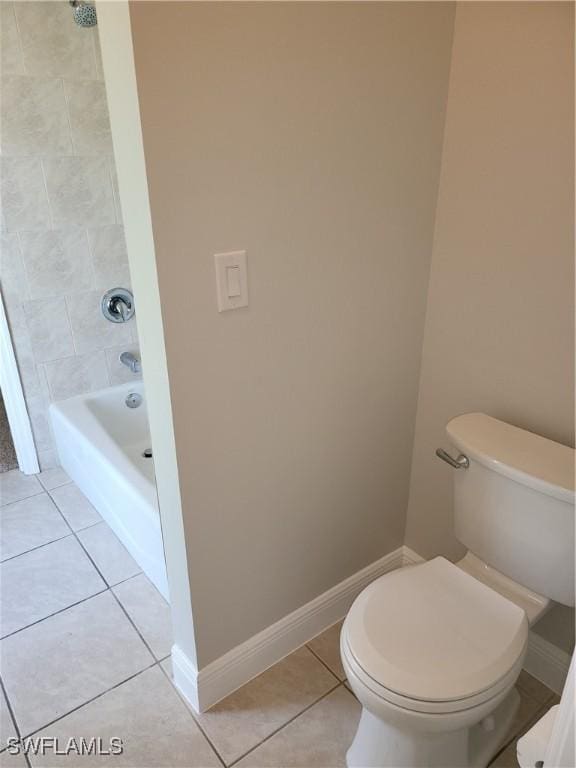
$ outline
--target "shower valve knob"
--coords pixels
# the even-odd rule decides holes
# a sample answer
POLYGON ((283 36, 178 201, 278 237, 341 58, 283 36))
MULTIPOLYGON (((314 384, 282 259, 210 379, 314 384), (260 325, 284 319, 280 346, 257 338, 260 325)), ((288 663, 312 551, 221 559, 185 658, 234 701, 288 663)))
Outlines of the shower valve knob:
POLYGON ((101 307, 104 317, 110 321, 116 323, 122 323, 126 322, 133 316, 135 311, 133 294, 129 290, 122 288, 115 288, 107 292, 102 298, 101 307))

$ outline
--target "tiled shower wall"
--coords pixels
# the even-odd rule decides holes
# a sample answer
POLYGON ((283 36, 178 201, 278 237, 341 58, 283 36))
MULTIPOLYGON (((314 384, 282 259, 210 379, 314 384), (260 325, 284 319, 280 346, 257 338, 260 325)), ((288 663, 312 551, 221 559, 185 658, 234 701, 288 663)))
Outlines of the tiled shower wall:
POLYGON ((121 350, 137 351, 137 334, 134 319, 123 325, 104 320, 99 307, 103 292, 117 286, 130 287, 130 283, 113 156, 97 29, 76 26, 68 1, 34 2, 0 2, 2 65, 2 159, 1 164, 2 218, 1 287, 41 465, 44 469, 58 464, 47 413, 50 402, 135 378, 118 360, 121 350))

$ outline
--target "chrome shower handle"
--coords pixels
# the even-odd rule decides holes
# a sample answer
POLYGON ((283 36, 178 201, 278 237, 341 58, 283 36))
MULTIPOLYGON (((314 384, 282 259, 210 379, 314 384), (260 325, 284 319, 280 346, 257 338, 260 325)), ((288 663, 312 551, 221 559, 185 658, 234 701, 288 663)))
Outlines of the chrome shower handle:
POLYGON ((451 466, 456 469, 460 469, 462 468, 467 469, 469 466, 469 461, 468 457, 463 454, 459 454, 457 458, 455 459, 442 448, 436 448, 436 455, 451 466))

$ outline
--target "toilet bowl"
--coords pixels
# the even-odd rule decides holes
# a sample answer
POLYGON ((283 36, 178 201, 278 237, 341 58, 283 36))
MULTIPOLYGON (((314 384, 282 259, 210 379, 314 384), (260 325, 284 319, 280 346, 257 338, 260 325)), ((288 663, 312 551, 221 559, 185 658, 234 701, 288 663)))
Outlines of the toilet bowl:
POLYGON ((574 605, 573 570, 574 540, 574 451, 481 414, 468 414, 450 421, 447 431, 453 443, 467 453, 450 462, 457 476, 455 500, 456 532, 470 550, 456 565, 441 557, 389 573, 373 582, 355 599, 342 627, 340 646, 342 660, 349 684, 363 707, 358 730, 346 756, 348 768, 484 768, 499 749, 517 710, 520 699, 514 687, 526 654, 530 626, 548 610, 551 598, 568 605, 574 605), (502 571, 508 560, 512 563, 508 574, 502 571))
POLYGON ((361 724, 348 756, 349 766, 435 766, 442 768, 481 765, 480 761, 509 725, 518 703, 514 696, 507 707, 496 710, 510 695, 522 667, 528 641, 528 619, 523 609, 443 558, 439 557, 429 562, 396 571, 373 582, 356 600, 345 621, 341 635, 341 655, 349 683, 364 708, 361 724), (470 729, 480 723, 474 746, 475 754, 470 756, 470 729))

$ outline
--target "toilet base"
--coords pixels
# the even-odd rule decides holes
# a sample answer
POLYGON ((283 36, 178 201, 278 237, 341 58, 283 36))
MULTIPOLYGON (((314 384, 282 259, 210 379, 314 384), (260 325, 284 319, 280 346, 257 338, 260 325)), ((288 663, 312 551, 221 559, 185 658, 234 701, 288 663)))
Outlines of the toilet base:
POLYGON ((346 755, 348 768, 485 768, 501 746, 518 708, 520 700, 517 690, 513 689, 490 715, 473 727, 445 732, 408 732, 382 720, 364 708, 354 740, 346 755))

